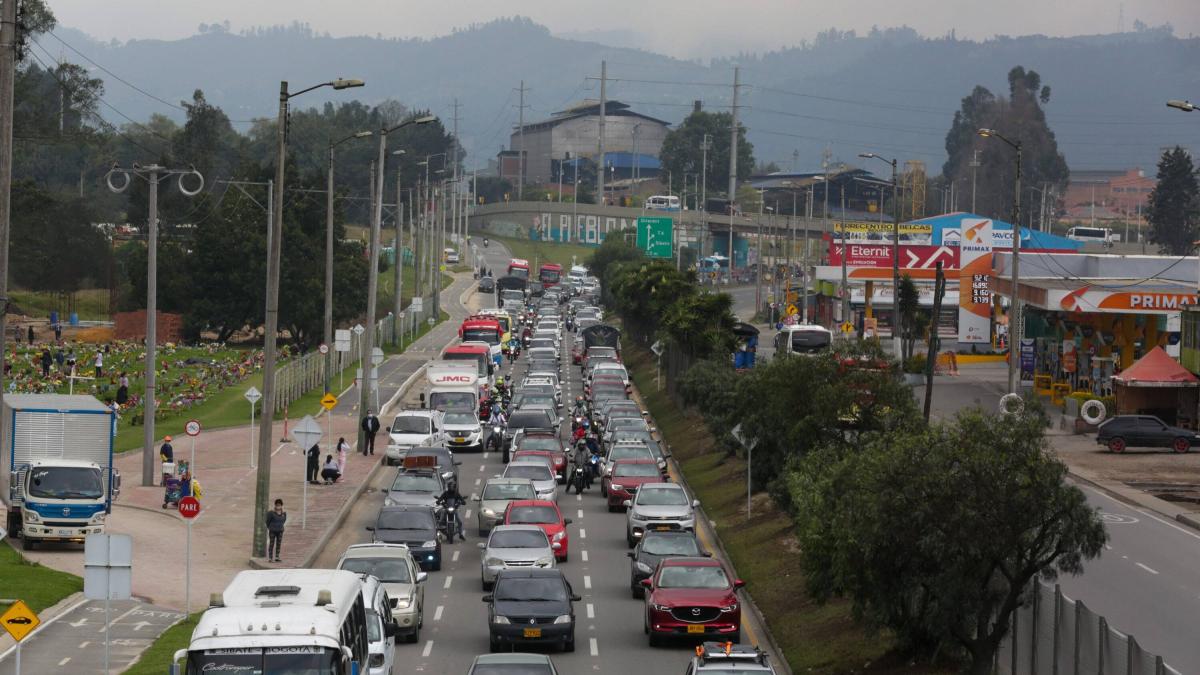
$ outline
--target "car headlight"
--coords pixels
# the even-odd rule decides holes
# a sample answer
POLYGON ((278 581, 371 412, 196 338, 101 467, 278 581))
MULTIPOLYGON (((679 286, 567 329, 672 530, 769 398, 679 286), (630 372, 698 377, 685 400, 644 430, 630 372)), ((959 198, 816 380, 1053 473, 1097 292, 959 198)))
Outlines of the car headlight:
POLYGON ((481 512, 484 516, 491 517, 495 517, 496 513, 493 509, 483 508, 482 507, 481 512))
POLYGON ((552 541, 556 542, 560 542, 564 539, 566 535, 566 531, 559 531, 552 537, 552 541))
POLYGON ((90 523, 96 524, 100 524, 105 522, 106 518, 106 512, 100 511, 93 515, 91 519, 90 518, 90 523))
POLYGON ((425 548, 433 548, 437 546, 437 540, 430 540, 423 542, 422 547, 425 548))
POLYGON ((653 568, 649 565, 638 560, 635 564, 636 568, 640 571, 648 574, 653 573, 653 568))
POLYGON ((535 563, 535 565, 541 567, 548 567, 553 565, 554 561, 553 556, 549 556, 538 559, 535 563))
POLYGON ((670 606, 658 604, 653 602, 652 607, 655 611, 666 612, 670 610, 670 606))
POLYGON ((511 623, 507 617, 498 615, 493 617, 493 623, 500 624, 506 624, 506 625, 511 623))
POLYGON ((556 617, 553 623, 556 624, 567 624, 571 623, 571 615, 561 615, 556 617))
POLYGON ((411 596, 406 598, 398 598, 394 599, 394 607, 397 609, 405 609, 409 608, 412 604, 412 600, 411 596))
POLYGON ((394 505, 394 501, 389 498, 385 498, 384 505, 386 506, 390 506, 394 505))
POLYGON ((635 511, 630 511, 630 520, 645 520, 645 518, 639 513, 635 511))
POLYGON ((494 557, 488 557, 484 559, 484 564, 489 567, 504 566, 504 560, 494 557))
POLYGON ((35 523, 40 522, 40 518, 36 512, 31 509, 27 510, 23 510, 22 515, 23 521, 30 523, 35 523))
POLYGON ((385 664, 385 657, 383 654, 378 653, 374 654, 369 654, 369 668, 382 668, 385 664))
POLYGON ((721 611, 726 613, 736 611, 739 607, 738 603, 734 602, 727 606, 724 606, 720 608, 721 611))

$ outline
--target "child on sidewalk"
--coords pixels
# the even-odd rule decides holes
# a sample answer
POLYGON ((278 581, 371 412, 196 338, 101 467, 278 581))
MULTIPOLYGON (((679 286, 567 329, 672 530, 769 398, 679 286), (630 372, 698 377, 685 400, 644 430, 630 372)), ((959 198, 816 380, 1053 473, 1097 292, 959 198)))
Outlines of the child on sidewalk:
POLYGON ((266 524, 269 536, 267 560, 273 562, 281 562, 280 555, 281 542, 287 517, 283 507, 283 499, 275 499, 273 510, 268 512, 266 518, 266 524))

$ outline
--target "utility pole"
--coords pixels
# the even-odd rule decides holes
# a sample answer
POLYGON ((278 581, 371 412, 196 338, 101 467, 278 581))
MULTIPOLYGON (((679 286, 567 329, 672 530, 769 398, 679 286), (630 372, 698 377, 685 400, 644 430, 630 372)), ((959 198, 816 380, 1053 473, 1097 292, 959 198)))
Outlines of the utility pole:
MULTIPOLYGON (((372 215, 368 249, 369 267, 367 308, 361 367, 364 374, 359 384, 360 402, 360 414, 365 415, 375 409, 372 397, 377 381, 373 356, 374 352, 377 325, 378 269, 384 184, 386 169, 386 147, 388 131, 387 127, 381 127, 379 134, 378 154, 371 177, 375 202, 372 205, 372 215)), ((359 424, 359 451, 365 448, 365 433, 359 424)))
MULTIPOLYGON (((847 234, 847 230, 845 220, 845 189, 844 184, 841 187, 841 211, 843 220, 842 225, 841 241, 842 245, 842 263, 841 267, 842 279, 842 294, 843 298, 842 305, 843 322, 850 321, 850 290, 848 284, 848 266, 847 261, 849 252, 847 234)), ((826 192, 828 188, 828 181, 826 184, 826 192)), ((828 195, 826 194, 826 208, 828 195)), ((865 298, 868 303, 870 298, 865 298)))
MULTIPOLYGON (((0 356, 5 353, 6 330, 5 317, 8 304, 9 248, 13 146, 13 104, 17 40, 17 0, 6 0, 0 4, 0 356)), ((0 407, 3 403, 4 369, 0 367, 0 407)), ((0 439, 1 447, 12 439, 0 439)))
POLYGON ((403 310, 402 294, 403 286, 403 257, 404 247, 403 238, 404 210, 401 201, 403 192, 402 183, 402 172, 398 167, 396 179, 396 215, 394 241, 394 292, 393 315, 393 345, 400 344, 401 323, 401 314, 403 310))
MULTIPOLYGON (((518 130, 519 146, 517 192, 517 201, 523 200, 523 186, 525 181, 526 149, 524 138, 524 127, 525 93, 527 90, 522 79, 518 90, 519 94, 518 115, 519 115, 518 130)), ((456 125, 457 123, 457 105, 456 103, 455 114, 456 125)), ((455 137, 457 140, 457 132, 455 132, 455 137)))
POLYGON ((731 283, 735 264, 734 239, 734 214, 736 210, 737 198, 737 169, 739 125, 738 118, 738 107, 740 68, 735 66, 732 99, 731 139, 730 143, 728 195, 730 223, 729 242, 729 270, 731 283))
POLYGON ((605 123, 607 99, 607 93, 606 86, 607 78, 606 61, 602 61, 601 67, 600 88, 599 119, 598 124, 598 152, 597 175, 597 199, 602 207, 605 203, 605 123))
POLYGON ((756 260, 756 274, 755 313, 756 315, 762 308, 761 298, 762 294, 762 260, 763 256, 762 245, 762 231, 763 211, 765 200, 765 195, 764 191, 760 190, 760 200, 757 227, 756 260))
MULTIPOLYGON (((449 149, 453 163, 453 200, 452 207, 453 211, 452 224, 452 241, 457 240, 460 207, 459 202, 459 160, 458 123, 460 118, 458 112, 460 105, 455 97, 453 107, 454 111, 453 122, 453 147, 449 149)), ((522 129, 522 179, 524 174, 523 168, 524 146, 523 133, 522 129)), ((465 257, 467 251, 463 250, 460 256, 465 257)), ((517 187, 520 195, 521 187, 517 187)))

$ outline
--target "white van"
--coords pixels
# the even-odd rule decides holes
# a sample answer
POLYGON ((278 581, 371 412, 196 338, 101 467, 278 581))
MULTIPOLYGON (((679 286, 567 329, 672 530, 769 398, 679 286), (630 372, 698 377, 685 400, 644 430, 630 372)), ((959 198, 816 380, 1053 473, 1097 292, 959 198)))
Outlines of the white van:
POLYGON ((1070 228, 1067 233, 1067 238, 1077 241, 1104 243, 1119 242, 1122 237, 1118 234, 1114 234, 1110 228, 1092 227, 1087 227, 1082 226, 1070 228))
POLYGON ((648 198, 644 205, 644 210, 673 211, 680 211, 680 200, 678 196, 656 195, 648 198))

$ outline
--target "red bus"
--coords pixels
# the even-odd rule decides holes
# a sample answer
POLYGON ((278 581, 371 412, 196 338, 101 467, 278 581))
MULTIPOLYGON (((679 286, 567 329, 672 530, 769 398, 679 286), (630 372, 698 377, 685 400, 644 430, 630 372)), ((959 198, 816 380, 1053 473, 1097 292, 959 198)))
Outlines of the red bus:
POLYGON ((540 266, 539 273, 539 280, 543 285, 548 287, 560 284, 563 269, 562 265, 553 263, 545 263, 540 266))
POLYGON ((524 280, 528 281, 530 277, 530 266, 528 261, 523 259, 514 258, 510 260, 508 271, 508 276, 515 276, 524 280))
POLYGON ((463 341, 479 341, 487 343, 493 362, 498 364, 502 358, 502 348, 501 343, 503 335, 503 328, 499 321, 494 318, 481 315, 475 315, 467 318, 461 323, 458 334, 463 341))
POLYGON ((463 361, 474 362, 478 368, 478 375, 481 381, 486 382, 491 373, 492 365, 492 360, 489 347, 477 344, 460 344, 446 349, 442 357, 445 361, 463 361))

